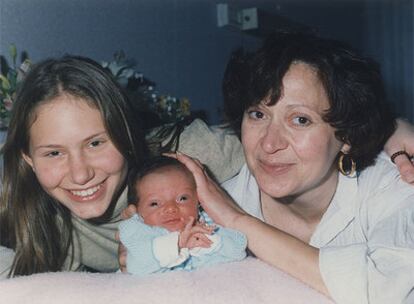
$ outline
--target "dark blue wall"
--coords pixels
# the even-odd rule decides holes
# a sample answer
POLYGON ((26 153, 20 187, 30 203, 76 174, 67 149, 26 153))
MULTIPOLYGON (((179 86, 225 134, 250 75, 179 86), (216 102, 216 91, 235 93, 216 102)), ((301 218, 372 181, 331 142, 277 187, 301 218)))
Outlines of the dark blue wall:
MULTIPOLYGON (((368 0, 353 1, 349 0, 282 0, 278 1, 262 0, 244 0, 220 1, 198 0, 0 0, 0 50, 2 55, 6 55, 9 43, 15 43, 19 50, 26 50, 34 62, 50 56, 58 56, 67 53, 89 56, 98 61, 111 60, 114 52, 121 49, 130 57, 135 59, 139 71, 157 83, 157 88, 160 92, 190 99, 193 110, 206 109, 211 123, 216 123, 220 121, 221 93, 221 78, 230 52, 239 46, 257 47, 260 43, 260 38, 226 28, 218 28, 216 24, 216 3, 225 2, 242 7, 256 6, 272 14, 278 14, 319 29, 322 34, 345 40, 362 50, 372 51, 366 44, 369 27, 366 20, 372 7, 367 8, 368 0)), ((377 30, 378 40, 381 41, 381 33, 377 30)))
POLYGON ((57 56, 67 53, 88 56, 98 61, 111 60, 114 52, 122 49, 127 56, 135 59, 139 70, 148 78, 155 81, 160 92, 190 99, 193 109, 207 109, 210 122, 218 122, 218 112, 221 105, 221 78, 229 55, 232 50, 243 43, 256 46, 260 40, 253 37, 242 37, 239 32, 220 29, 216 25, 216 7, 213 1, 168 0, 0 0, 0 10, 1 54, 6 54, 9 43, 15 43, 19 50, 26 50, 34 62, 49 56, 57 56))

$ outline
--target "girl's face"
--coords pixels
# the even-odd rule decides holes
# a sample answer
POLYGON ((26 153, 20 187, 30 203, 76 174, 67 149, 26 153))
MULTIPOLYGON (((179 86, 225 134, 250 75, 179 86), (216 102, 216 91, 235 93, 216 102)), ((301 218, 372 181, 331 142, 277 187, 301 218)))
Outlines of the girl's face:
POLYGON ((104 214, 111 202, 115 193, 125 181, 127 170, 127 165, 125 159, 115 147, 105 129, 100 112, 85 100, 68 94, 64 94, 46 103, 41 105, 36 109, 35 118, 30 130, 29 154, 22 155, 26 161, 32 168, 41 186, 47 193, 69 209, 74 214, 83 219, 88 219, 98 217, 104 214))
POLYGON ((136 188, 139 199, 137 210, 147 225, 162 227, 170 231, 181 231, 189 221, 191 217, 196 220, 198 216, 198 198, 194 181, 190 175, 182 170, 175 167, 165 167, 148 174, 138 181, 136 188))
POLYGON ((336 184, 338 172, 334 163, 339 150, 350 148, 335 138, 335 129, 323 120, 323 115, 329 108, 329 102, 325 90, 316 73, 312 67, 303 63, 294 63, 283 78, 283 89, 281 99, 274 105, 268 106, 264 103, 249 108, 245 113, 242 124, 242 141, 248 166, 258 183, 261 191, 274 198, 293 197, 306 194, 310 197, 317 197, 329 192, 336 184))

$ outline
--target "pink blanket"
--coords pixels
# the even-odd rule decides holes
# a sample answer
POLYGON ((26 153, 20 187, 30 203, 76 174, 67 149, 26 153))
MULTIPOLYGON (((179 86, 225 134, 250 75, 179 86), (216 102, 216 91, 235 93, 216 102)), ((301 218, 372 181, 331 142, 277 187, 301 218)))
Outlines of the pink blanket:
POLYGON ((203 303, 220 304, 239 303, 267 303, 271 304, 286 303, 293 304, 297 303, 316 304, 332 303, 326 297, 286 274, 256 259, 249 258, 241 262, 223 264, 202 269, 192 272, 177 272, 153 275, 143 278, 139 278, 129 275, 118 273, 107 274, 73 273, 66 272, 41 274, 0 281, 0 302, 5 304, 20 303, 42 304, 55 303, 97 304, 134 303, 166 303, 170 304, 203 303))

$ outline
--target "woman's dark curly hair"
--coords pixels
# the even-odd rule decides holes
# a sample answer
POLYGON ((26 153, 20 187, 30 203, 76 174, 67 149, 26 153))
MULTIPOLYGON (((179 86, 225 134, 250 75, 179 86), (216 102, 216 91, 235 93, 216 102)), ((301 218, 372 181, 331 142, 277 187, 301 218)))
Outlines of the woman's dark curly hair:
POLYGON ((309 65, 316 70, 319 78, 328 96, 330 107, 323 116, 324 121, 328 123, 334 128, 337 139, 352 146, 348 154, 356 163, 358 172, 374 163, 376 157, 389 137, 395 131, 395 120, 386 103, 385 93, 379 66, 372 60, 358 55, 354 50, 342 43, 331 39, 321 38, 311 33, 278 32, 271 35, 260 49, 253 53, 245 53, 241 50, 234 52, 227 66, 223 82, 224 110, 227 121, 240 138, 242 120, 245 110, 268 99, 267 105, 273 105, 277 103, 283 91, 282 79, 293 63, 301 62, 309 65))

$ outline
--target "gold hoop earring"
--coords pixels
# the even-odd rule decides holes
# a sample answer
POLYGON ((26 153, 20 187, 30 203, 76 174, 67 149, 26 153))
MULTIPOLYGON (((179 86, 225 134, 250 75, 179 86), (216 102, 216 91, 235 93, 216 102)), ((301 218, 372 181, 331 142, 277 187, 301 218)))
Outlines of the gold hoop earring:
POLYGON ((341 152, 338 162, 339 171, 345 176, 352 176, 355 174, 356 170, 356 164, 352 157, 348 155, 341 152), (347 170, 344 169, 344 165, 343 163, 344 157, 347 155, 349 157, 350 165, 351 168, 347 170))

